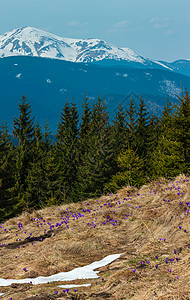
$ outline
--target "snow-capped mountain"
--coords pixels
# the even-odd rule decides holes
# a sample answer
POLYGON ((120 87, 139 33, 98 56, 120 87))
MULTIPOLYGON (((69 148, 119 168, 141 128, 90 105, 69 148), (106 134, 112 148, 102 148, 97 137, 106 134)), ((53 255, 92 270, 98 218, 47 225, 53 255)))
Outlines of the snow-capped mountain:
POLYGON ((164 63, 165 66, 168 66, 168 68, 176 73, 182 74, 190 77, 190 59, 180 59, 182 60, 178 60, 171 63, 165 62, 159 62, 160 64, 164 63))
MULTIPOLYGON (((0 36, 0 57, 17 56, 33 56, 64 60, 74 62, 92 63, 96 62, 109 61, 132 63, 136 63, 148 67, 158 63, 150 60, 140 55, 128 48, 119 48, 102 40, 96 39, 78 39, 62 38, 50 33, 31 27, 22 27, 24 28, 15 29, 0 36)), ((169 68, 163 65, 162 68, 169 68)))
POLYGON ((100 95, 105 100, 112 120, 120 102, 127 107, 131 95, 135 95, 137 104, 142 94, 150 110, 161 111, 169 94, 171 101, 176 101, 176 95, 180 95, 181 91, 181 82, 185 88, 190 89, 190 60, 181 60, 171 63, 160 61, 152 61, 142 56, 127 48, 119 48, 102 40, 96 39, 76 39, 62 38, 44 31, 30 27, 23 27, 25 28, 16 29, 0 36, 0 87, 1 101, 0 120, 6 121, 8 125, 12 126, 12 120, 17 112, 18 102, 21 96, 25 95, 31 102, 36 117, 42 125, 44 120, 48 120, 53 130, 56 130, 58 119, 66 99, 76 99, 80 110, 85 93, 92 103, 100 95))

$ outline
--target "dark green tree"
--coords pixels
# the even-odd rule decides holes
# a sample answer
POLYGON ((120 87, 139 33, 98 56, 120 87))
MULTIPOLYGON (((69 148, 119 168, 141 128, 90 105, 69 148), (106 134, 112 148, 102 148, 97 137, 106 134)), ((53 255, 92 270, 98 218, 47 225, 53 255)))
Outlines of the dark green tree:
POLYGON ((32 159, 30 163, 30 167, 28 171, 28 175, 26 179, 27 188, 26 189, 26 196, 29 208, 34 208, 36 209, 41 208, 45 205, 46 193, 46 171, 45 173, 46 164, 47 150, 46 152, 45 142, 42 138, 42 134, 40 126, 38 122, 37 123, 34 130, 34 137, 32 145, 32 159))
POLYGON ((65 183, 61 181, 60 167, 57 160, 56 151, 55 147, 53 146, 47 154, 46 157, 45 173, 46 175, 46 197, 45 201, 46 205, 50 206, 53 205, 58 205, 62 203, 67 201, 67 195, 64 188, 65 187, 65 183))
POLYGON ((182 97, 178 96, 179 102, 179 103, 176 108, 175 117, 176 133, 176 137, 180 144, 181 148, 181 157, 184 163, 183 173, 189 174, 190 170, 190 97, 188 91, 186 90, 184 95, 183 90, 182 91, 182 97))
POLYGON ((18 202, 15 207, 16 211, 20 212, 25 209, 26 211, 31 205, 28 203, 26 195, 27 185, 26 179, 27 179, 31 161, 33 156, 32 151, 32 144, 34 136, 34 129, 33 120, 31 116, 31 108, 30 104, 26 102, 26 98, 23 96, 19 105, 19 118, 14 118, 13 123, 13 131, 14 137, 18 138, 19 144, 16 150, 16 157, 15 180, 15 185, 14 189, 15 193, 15 198, 16 196, 18 202))
POLYGON ((180 144, 176 138, 176 130, 174 114, 173 110, 173 106, 168 97, 167 101, 161 116, 160 127, 160 133, 158 141, 158 144, 156 148, 152 153, 151 157, 152 173, 152 177, 155 178, 162 177, 171 178, 177 175, 182 172, 183 168, 183 162, 180 156, 180 144))
POLYGON ((90 105, 88 101, 88 98, 85 96, 82 106, 83 109, 83 113, 81 118, 81 122, 79 132, 79 138, 80 156, 80 161, 84 160, 83 159, 84 154, 89 151, 89 146, 91 127, 91 118, 92 118, 91 114, 92 114, 90 105))
POLYGON ((127 119, 128 135, 128 139, 130 147, 135 151, 136 147, 135 135, 137 124, 137 115, 136 106, 134 102, 133 98, 130 99, 129 107, 127 111, 127 119))
POLYGON ((105 190, 108 192, 112 192, 114 193, 120 188, 127 185, 133 186, 133 185, 137 186, 141 186, 145 181, 144 178, 143 167, 143 163, 142 158, 141 160, 135 151, 133 151, 128 145, 128 149, 123 150, 118 157, 117 164, 118 162, 118 166, 121 170, 114 175, 113 174, 111 181, 106 185, 105 190))
POLYGON ((6 219, 7 218, 14 216, 14 206, 15 204, 12 193, 12 189, 14 186, 14 181, 15 159, 15 150, 9 134, 8 133, 7 125, 3 123, 1 128, 0 129, 0 222, 6 219))
POLYGON ((117 158, 119 154, 124 148, 128 142, 128 132, 126 118, 126 112, 123 106, 120 104, 116 113, 115 118, 113 121, 111 133, 112 135, 113 149, 114 157, 117 158))
POLYGON ((46 120, 44 128, 44 133, 43 135, 44 147, 47 154, 51 149, 52 148, 50 136, 52 133, 49 128, 49 124, 47 122, 46 120))
POLYGON ((75 190, 75 186, 77 179, 77 170, 79 158, 78 159, 79 153, 79 145, 78 136, 79 132, 78 125, 78 113, 77 108, 75 103, 72 103, 71 106, 66 102, 60 117, 60 122, 58 126, 56 149, 56 156, 58 168, 58 179, 60 188, 59 189, 62 194, 62 198, 64 201, 65 197, 68 201, 72 201, 76 196, 75 190))
POLYGON ((85 198, 93 196, 102 194, 105 184, 110 178, 113 173, 113 153, 111 147, 111 129, 110 129, 108 116, 105 105, 101 98, 98 98, 97 102, 94 102, 92 110, 92 117, 90 125, 90 132, 89 136, 90 138, 88 143, 89 147, 87 152, 85 154, 83 161, 82 169, 80 169, 80 194, 80 198, 85 198))
POLYGON ((152 113, 152 114, 149 121, 147 133, 147 148, 146 167, 146 174, 149 179, 150 180, 153 175, 153 171, 152 164, 153 154, 156 149, 158 145, 159 138, 161 133, 160 123, 160 119, 152 113))
POLYGON ((147 151, 148 133, 149 115, 145 104, 145 100, 141 97, 139 105, 139 110, 137 116, 136 138, 136 140, 137 154, 143 159, 147 158, 146 157, 147 151))
POLYGON ((26 102, 26 97, 24 96, 22 96, 21 101, 19 104, 19 118, 14 118, 13 123, 13 131, 14 137, 18 138, 19 142, 19 145, 23 145, 25 143, 28 145, 30 145, 33 139, 34 133, 34 129, 33 120, 31 116, 32 110, 31 111, 31 106, 30 104, 26 102))

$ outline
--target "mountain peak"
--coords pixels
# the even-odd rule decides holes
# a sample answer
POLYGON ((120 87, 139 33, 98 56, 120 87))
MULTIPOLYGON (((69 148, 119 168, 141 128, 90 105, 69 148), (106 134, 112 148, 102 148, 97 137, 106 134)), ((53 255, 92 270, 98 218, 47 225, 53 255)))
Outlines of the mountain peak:
POLYGON ((26 26, 15 29, 0 36, 0 58, 11 56, 29 56, 42 57, 54 59, 59 59, 72 62, 95 63, 106 65, 124 65, 129 67, 146 68, 169 68, 165 64, 150 60, 140 55, 129 48, 119 48, 112 44, 100 39, 90 38, 83 39, 63 38, 56 35, 31 26, 26 26))
POLYGON ((111 44, 99 39, 81 39, 63 38, 48 32, 29 26, 19 28, 15 29, 0 36, 0 57, 15 56, 34 56, 50 58, 59 59, 75 62, 98 62, 103 60, 116 61, 137 62, 143 64, 147 62, 147 59, 139 55, 132 50, 128 48, 119 48, 111 44))

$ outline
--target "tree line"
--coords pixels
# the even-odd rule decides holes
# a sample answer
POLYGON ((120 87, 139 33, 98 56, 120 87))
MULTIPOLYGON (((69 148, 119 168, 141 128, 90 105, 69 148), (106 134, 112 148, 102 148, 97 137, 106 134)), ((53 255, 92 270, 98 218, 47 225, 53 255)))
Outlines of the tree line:
POLYGON ((142 96, 137 107, 132 98, 127 109, 120 105, 111 123, 106 107, 100 96, 91 106, 86 96, 82 105, 83 111, 80 121, 76 103, 66 102, 61 113, 56 135, 56 141, 53 145, 50 140, 51 132, 47 123, 43 131, 39 123, 34 124, 31 106, 23 95, 19 105, 19 117, 13 119, 13 135, 18 141, 18 146, 13 143, 6 124, 3 123, 0 129, 0 221, 17 215, 24 211, 29 211, 47 206, 71 202, 81 201, 90 197, 100 196, 104 193, 115 192, 124 185, 140 186, 156 178, 162 177, 171 178, 181 173, 189 174, 190 170, 190 97, 188 91, 183 92, 176 105, 172 104, 168 98, 165 106, 160 116, 149 113, 142 96))

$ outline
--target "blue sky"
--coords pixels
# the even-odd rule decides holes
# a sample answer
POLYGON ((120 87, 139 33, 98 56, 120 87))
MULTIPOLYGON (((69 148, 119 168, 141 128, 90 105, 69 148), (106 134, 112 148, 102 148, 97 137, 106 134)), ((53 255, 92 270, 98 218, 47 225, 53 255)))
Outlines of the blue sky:
POLYGON ((31 26, 45 30, 63 37, 82 38, 99 38, 121 47, 128 47, 142 55, 149 58, 169 61, 173 61, 181 58, 190 59, 190 0, 94 0, 0 0, 0 8, 1 12, 0 25, 0 34, 22 26, 31 26))

